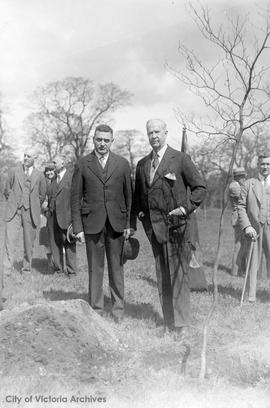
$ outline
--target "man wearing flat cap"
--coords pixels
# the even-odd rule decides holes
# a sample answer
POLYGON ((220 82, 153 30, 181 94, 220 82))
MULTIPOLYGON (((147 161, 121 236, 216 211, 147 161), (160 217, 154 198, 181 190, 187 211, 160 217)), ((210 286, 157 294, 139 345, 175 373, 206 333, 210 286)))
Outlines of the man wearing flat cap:
POLYGON ((231 222, 234 232, 234 246, 232 260, 231 274, 234 276, 241 276, 245 273, 246 260, 246 256, 247 248, 245 235, 241 229, 239 224, 238 213, 238 203, 241 191, 241 187, 246 179, 246 173, 245 169, 240 167, 233 169, 233 181, 230 183, 228 191, 232 209, 231 222))
POLYGON ((242 187, 238 204, 238 211, 240 227, 244 232, 249 241, 249 245, 251 245, 251 241, 254 241, 253 251, 252 251, 249 274, 248 285, 248 300, 253 303, 256 301, 256 294, 257 276, 263 250, 265 254, 267 270, 270 271, 270 153, 259 155, 258 160, 258 176, 245 181, 242 187))
POLYGON ((5 235, 5 242, 4 269, 5 273, 9 274, 13 267, 15 249, 17 245, 19 232, 22 226, 23 232, 24 254, 22 272, 30 272, 31 268, 33 249, 37 228, 40 222, 40 217, 41 207, 46 195, 46 183, 44 175, 34 167, 35 155, 31 150, 27 150, 24 154, 23 163, 10 170, 5 187, 4 194, 7 201, 6 205, 5 220, 6 224, 5 235))

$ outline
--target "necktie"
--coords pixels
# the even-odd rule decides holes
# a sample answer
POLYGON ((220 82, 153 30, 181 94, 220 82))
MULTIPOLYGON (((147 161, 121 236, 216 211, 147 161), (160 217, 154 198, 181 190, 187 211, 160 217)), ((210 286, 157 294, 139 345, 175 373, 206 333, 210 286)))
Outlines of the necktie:
POLYGON ((61 180, 61 178, 59 174, 57 176, 57 183, 59 184, 61 180))
POLYGON ((152 183, 152 181, 153 181, 156 169, 159 164, 159 158, 157 153, 153 152, 152 158, 152 162, 150 170, 150 183, 152 183))
POLYGON ((26 177, 29 177, 29 169, 27 166, 25 169, 25 173, 26 177))
POLYGON ((158 166, 159 164, 159 158, 158 153, 154 152, 153 155, 153 160, 152 165, 155 170, 158 166))
POLYGON ((101 156, 99 160, 100 163, 103 169, 105 166, 105 156, 101 156))

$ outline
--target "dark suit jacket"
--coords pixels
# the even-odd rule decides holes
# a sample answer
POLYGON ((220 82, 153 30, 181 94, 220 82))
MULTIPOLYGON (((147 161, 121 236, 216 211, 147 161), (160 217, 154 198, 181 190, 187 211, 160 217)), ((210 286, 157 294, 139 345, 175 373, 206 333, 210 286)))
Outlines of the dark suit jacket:
POLYGON ((95 234, 100 232, 104 227, 107 217, 113 229, 117 232, 123 232, 123 230, 130 227, 130 218, 132 199, 132 188, 130 167, 128 161, 120 156, 110 152, 107 163, 107 171, 106 176, 103 175, 102 170, 94 151, 79 160, 75 167, 72 185, 71 205, 73 229, 74 233, 83 231, 87 234, 95 234))
POLYGON ((150 184, 151 153, 137 163, 136 174, 134 201, 134 212, 138 215, 141 210, 146 215, 142 220, 145 231, 149 239, 153 231, 159 243, 167 242, 169 238, 169 230, 174 229, 181 234, 186 228, 187 219, 181 220, 178 216, 168 217, 168 213, 175 208, 180 206, 184 207, 188 215, 194 211, 202 202, 206 194, 206 186, 196 167, 186 154, 173 149, 168 146, 156 172, 152 183, 150 184), (188 186, 190 191, 187 194, 188 186))
POLYGON ((50 185, 48 190, 49 194, 49 209, 52 214, 55 209, 56 215, 57 222, 60 228, 64 230, 68 228, 71 223, 71 187, 72 177, 73 171, 67 169, 62 179, 58 185, 56 178, 53 180, 50 185))
MULTIPOLYGON (((7 181, 5 187, 4 194, 7 200, 5 219, 6 222, 10 221, 14 216, 21 202, 22 197, 23 193, 24 177, 24 170, 22 164, 19 164, 16 168, 12 168, 9 173, 7 181)), ((38 226, 40 222, 40 215, 41 205, 45 199, 46 193, 46 183, 44 175, 34 167, 31 176, 30 206, 30 211, 33 222, 35 226, 38 226)))

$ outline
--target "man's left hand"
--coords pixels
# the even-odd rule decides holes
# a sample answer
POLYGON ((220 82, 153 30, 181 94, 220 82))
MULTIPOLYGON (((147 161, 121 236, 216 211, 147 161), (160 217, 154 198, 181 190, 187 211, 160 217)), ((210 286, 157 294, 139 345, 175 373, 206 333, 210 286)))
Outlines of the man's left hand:
POLYGON ((133 235, 134 235, 134 229, 132 228, 126 228, 128 229, 124 229, 123 235, 126 240, 133 235))
POLYGON ((168 215, 176 215, 182 217, 186 217, 187 213, 186 215, 186 211, 184 207, 180 206, 181 207, 176 208, 168 213, 170 214, 168 215))

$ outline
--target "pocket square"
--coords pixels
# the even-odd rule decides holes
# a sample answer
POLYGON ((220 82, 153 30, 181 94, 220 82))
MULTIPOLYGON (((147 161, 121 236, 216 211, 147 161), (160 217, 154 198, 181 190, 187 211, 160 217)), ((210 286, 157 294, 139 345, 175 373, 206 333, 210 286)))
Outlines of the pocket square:
POLYGON ((165 175, 165 179, 166 177, 167 179, 176 181, 176 178, 175 173, 168 173, 165 175))

